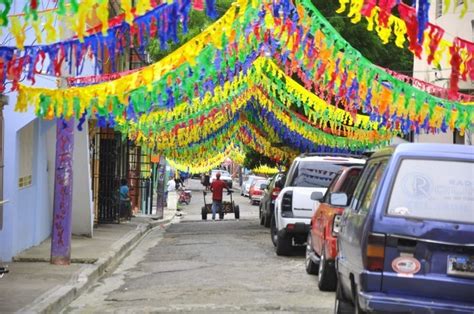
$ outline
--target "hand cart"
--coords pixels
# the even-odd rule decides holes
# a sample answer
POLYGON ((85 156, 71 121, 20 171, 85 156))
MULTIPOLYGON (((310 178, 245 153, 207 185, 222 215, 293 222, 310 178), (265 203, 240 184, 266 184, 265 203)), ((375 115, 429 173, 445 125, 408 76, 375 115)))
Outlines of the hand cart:
MULTIPOLYGON (((221 210, 218 214, 219 214, 219 219, 224 219, 224 214, 234 213, 234 218, 238 220, 240 217, 240 210, 239 205, 236 205, 232 198, 232 196, 233 190, 229 190, 227 194, 230 196, 230 201, 222 201, 222 205, 221 210)), ((212 203, 206 203, 206 198, 207 192, 203 190, 204 200, 204 206, 201 208, 202 220, 207 220, 207 216, 208 214, 212 214, 212 203)))

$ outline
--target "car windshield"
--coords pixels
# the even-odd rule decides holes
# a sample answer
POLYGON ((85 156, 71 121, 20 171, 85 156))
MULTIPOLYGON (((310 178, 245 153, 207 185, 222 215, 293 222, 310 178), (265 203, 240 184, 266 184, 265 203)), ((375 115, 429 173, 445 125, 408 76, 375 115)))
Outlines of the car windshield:
POLYGON ((290 186, 303 187, 320 187, 327 188, 330 184, 337 173, 340 170, 344 167, 351 166, 351 164, 346 163, 336 164, 327 162, 309 161, 300 161, 297 168, 294 173, 292 183, 291 181, 290 186))
POLYGON ((387 210, 387 214, 394 216, 400 216, 409 218, 459 222, 474 224, 474 162, 467 162, 458 161, 405 159, 401 164, 395 180, 387 210))

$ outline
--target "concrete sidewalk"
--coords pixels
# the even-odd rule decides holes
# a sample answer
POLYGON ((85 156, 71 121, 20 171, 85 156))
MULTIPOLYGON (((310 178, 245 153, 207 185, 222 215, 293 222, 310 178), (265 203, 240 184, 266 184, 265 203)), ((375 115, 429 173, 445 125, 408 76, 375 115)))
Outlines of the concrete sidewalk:
POLYGON ((71 252, 72 264, 68 266, 58 266, 49 264, 50 250, 50 238, 37 246, 23 252, 14 258, 14 262, 8 264, 9 273, 0 279, 0 313, 53 313, 58 312, 88 288, 99 278, 117 265, 142 238, 148 231, 155 227, 165 227, 175 217, 176 211, 164 209, 164 219, 154 220, 152 216, 143 216, 135 217, 128 223, 100 225, 94 229, 94 236, 90 238, 73 236, 71 252))

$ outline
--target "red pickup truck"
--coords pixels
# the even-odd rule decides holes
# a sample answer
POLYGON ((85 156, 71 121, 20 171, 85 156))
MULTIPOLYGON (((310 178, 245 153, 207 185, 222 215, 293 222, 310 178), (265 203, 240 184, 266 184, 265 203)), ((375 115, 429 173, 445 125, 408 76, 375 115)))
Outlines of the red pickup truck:
POLYGON ((334 262, 337 255, 337 236, 339 229, 339 223, 344 207, 348 205, 350 199, 336 199, 336 195, 331 198, 333 192, 344 192, 350 198, 352 195, 360 174, 362 170, 363 166, 354 166, 344 168, 339 171, 324 195, 320 192, 313 192, 311 198, 320 202, 312 217, 310 233, 308 234, 305 263, 306 270, 308 274, 318 274, 318 286, 321 291, 335 291, 337 281, 334 262))

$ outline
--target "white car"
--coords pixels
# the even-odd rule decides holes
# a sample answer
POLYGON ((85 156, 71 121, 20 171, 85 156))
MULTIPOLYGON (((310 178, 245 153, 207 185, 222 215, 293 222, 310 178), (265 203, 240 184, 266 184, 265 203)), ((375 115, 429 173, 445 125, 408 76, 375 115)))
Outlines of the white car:
POLYGON ((311 218, 315 210, 319 206, 319 202, 311 199, 312 192, 321 192, 324 194, 338 171, 343 167, 366 164, 364 158, 344 157, 343 155, 319 154, 303 154, 294 160, 288 172, 285 184, 275 201, 274 215, 272 216, 270 225, 271 229, 271 238, 276 250, 277 255, 291 255, 294 244, 301 245, 306 242, 308 233, 310 228, 311 218))
POLYGON ((259 176, 254 175, 250 175, 247 180, 243 182, 241 189, 241 195, 247 197, 249 196, 249 191, 251 186, 254 182, 256 180, 265 180, 266 178, 259 176))
POLYGON ((216 179, 216 175, 219 171, 221 173, 220 180, 225 181, 230 189, 231 187, 232 189, 233 182, 232 178, 229 172, 225 170, 221 170, 217 169, 211 171, 210 182, 211 183, 216 179))

